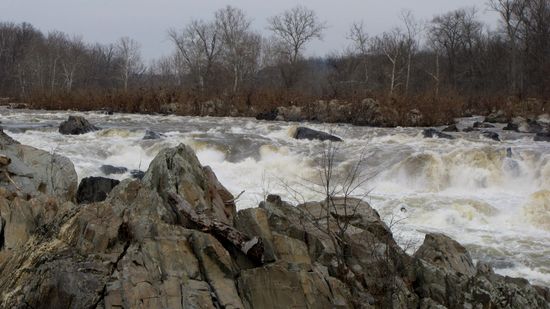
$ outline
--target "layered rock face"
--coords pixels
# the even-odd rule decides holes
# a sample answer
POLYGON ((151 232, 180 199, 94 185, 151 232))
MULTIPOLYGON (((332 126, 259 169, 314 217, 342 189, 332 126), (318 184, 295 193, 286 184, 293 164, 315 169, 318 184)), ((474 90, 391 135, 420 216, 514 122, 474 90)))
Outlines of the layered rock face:
MULTIPOLYGON (((154 160, 142 180, 127 179, 116 185, 104 202, 74 205, 74 192, 67 189, 38 191, 30 196, 21 193, 15 186, 3 181, 0 191, 0 308, 444 308, 548 308, 547 289, 533 287, 523 280, 496 276, 488 265, 480 264, 475 268, 466 249, 444 235, 428 235, 424 244, 414 256, 407 255, 395 242, 390 229, 367 203, 359 200, 339 198, 293 206, 272 195, 257 208, 236 212, 234 197, 227 191, 208 167, 201 166, 193 151, 184 145, 162 151, 154 160), (174 210, 169 201, 172 194, 180 196, 197 213, 217 223, 250 236, 260 236, 263 242, 263 264, 258 265, 221 236, 206 233, 174 210)), ((2 139, 2 149, 19 144, 5 144, 2 139)), ((23 185, 13 176, 14 183, 23 185)))

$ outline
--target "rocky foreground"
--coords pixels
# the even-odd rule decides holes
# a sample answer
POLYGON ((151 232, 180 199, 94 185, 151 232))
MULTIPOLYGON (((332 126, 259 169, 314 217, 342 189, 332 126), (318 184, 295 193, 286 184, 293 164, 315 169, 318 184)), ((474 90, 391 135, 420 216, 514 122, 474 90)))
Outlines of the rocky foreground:
POLYGON ((163 150, 153 161, 142 179, 128 179, 118 183, 103 202, 76 204, 77 177, 72 164, 67 158, 20 144, 0 131, 0 308, 482 308, 549 308, 550 292, 548 288, 530 285, 526 280, 501 276, 494 273, 490 265, 479 262, 476 266, 463 246, 442 234, 427 234, 423 244, 413 256, 406 254, 396 243, 389 228, 366 202, 340 198, 294 206, 271 194, 258 208, 236 211, 235 199, 218 181, 210 168, 201 166, 193 151, 185 145, 163 150), (231 241, 229 236, 200 225, 174 202, 174 195, 197 216, 230 232, 261 240, 261 259, 253 259, 231 241), (356 211, 348 212, 351 204, 356 211))

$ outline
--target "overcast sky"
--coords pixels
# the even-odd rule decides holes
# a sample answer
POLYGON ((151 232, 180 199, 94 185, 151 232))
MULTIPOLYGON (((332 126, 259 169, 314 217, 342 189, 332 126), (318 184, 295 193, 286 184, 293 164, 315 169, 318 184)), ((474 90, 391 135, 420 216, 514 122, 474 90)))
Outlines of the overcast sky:
POLYGON ((399 15, 403 9, 410 9, 417 18, 427 20, 438 14, 466 6, 476 6, 479 10, 479 18, 494 27, 497 19, 494 13, 486 10, 485 0, 311 0, 304 1, 278 0, 263 1, 251 0, 224 1, 220 0, 0 0, 0 21, 28 22, 45 32, 59 30, 74 35, 82 35, 87 42, 95 42, 108 43, 116 41, 119 37, 128 36, 140 42, 144 58, 148 60, 169 54, 172 49, 166 34, 169 28, 181 28, 192 19, 210 19, 216 10, 228 4, 243 9, 253 20, 253 27, 259 31, 266 32, 266 21, 268 17, 300 4, 315 10, 320 18, 326 21, 329 27, 325 33, 323 41, 311 43, 308 47, 308 55, 321 56, 333 51, 341 50, 347 43, 346 37, 350 24, 354 21, 364 20, 370 35, 377 34, 400 24, 399 15))

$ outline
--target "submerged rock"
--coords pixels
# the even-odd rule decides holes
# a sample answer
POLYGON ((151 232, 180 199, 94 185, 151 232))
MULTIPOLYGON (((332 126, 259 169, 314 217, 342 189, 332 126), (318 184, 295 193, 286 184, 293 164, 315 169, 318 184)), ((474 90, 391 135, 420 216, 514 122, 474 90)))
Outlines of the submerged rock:
POLYGON ((119 180, 111 179, 103 177, 89 177, 82 179, 78 187, 77 195, 76 197, 77 203, 90 203, 104 201, 115 186, 117 186, 120 182, 119 180))
POLYGON ((550 142, 550 133, 537 133, 534 138, 534 141, 541 142, 541 141, 546 142, 550 142))
POLYGON ((430 129, 424 129, 422 133, 425 138, 437 138, 450 139, 454 139, 455 137, 451 135, 444 133, 441 132, 433 128, 428 128, 430 129))
POLYGON ((476 122, 473 124, 473 128, 494 128, 495 126, 493 124, 482 122, 476 122))
POLYGON ((162 137, 164 137, 164 135, 147 129, 143 138, 143 140, 154 140, 159 139, 162 137))
POLYGON ((294 135, 294 138, 297 139, 318 140, 323 141, 329 140, 330 141, 340 142, 343 141, 342 139, 333 135, 324 132, 311 129, 304 127, 298 127, 294 135))
POLYGON ((61 123, 59 127, 59 133, 66 135, 77 135, 99 130, 97 127, 89 123, 90 122, 83 117, 79 116, 69 116, 68 120, 61 123))
POLYGON ((451 124, 453 125, 450 125, 446 127, 441 131, 443 132, 459 132, 459 129, 458 129, 456 124, 451 124))
POLYGON ((101 172, 105 174, 105 175, 118 174, 123 174, 127 172, 129 170, 125 167, 119 167, 111 165, 102 165, 100 168, 101 172))
POLYGON ((483 133, 482 131, 482 136, 495 141, 500 141, 500 138, 498 133, 490 131, 484 131, 483 133))

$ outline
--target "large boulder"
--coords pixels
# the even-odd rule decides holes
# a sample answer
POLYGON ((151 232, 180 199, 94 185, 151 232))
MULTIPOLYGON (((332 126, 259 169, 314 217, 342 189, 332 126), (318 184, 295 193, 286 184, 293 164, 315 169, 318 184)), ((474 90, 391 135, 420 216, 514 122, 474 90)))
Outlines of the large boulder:
POLYGON ((77 135, 99 130, 100 129, 93 125, 87 120, 81 116, 69 116, 68 120, 61 123, 59 127, 59 133, 66 135, 77 135))
POLYGON ((78 187, 77 195, 76 197, 77 203, 88 203, 99 202, 105 200, 114 187, 121 182, 118 180, 102 177, 88 177, 83 179, 82 179, 78 187))
POLYGON ((468 252, 462 245, 445 235, 441 234, 427 234, 422 245, 415 254, 415 257, 425 260, 438 267, 467 275, 473 275, 476 273, 476 269, 468 252))
POLYGON ((220 184, 215 175, 209 167, 203 167, 200 163, 193 150, 188 146, 182 144, 174 148, 165 149, 159 153, 151 163, 146 173, 143 178, 143 183, 151 189, 158 193, 166 202, 170 193, 178 193, 199 213, 210 216, 231 225, 236 214, 236 208, 233 195, 224 187, 220 184))
POLYGON ((41 194, 48 194, 57 197, 63 201, 72 201, 75 197, 77 186, 77 175, 71 161, 67 158, 58 154, 45 151, 19 143, 0 130, 0 153, 8 158, 10 162, 4 169, 6 173, 0 176, 0 185, 10 191, 29 196, 35 196, 41 194))
POLYGON ((338 137, 324 132, 311 129, 304 127, 297 127, 293 137, 296 139, 318 140, 323 141, 330 141, 339 142, 343 141, 342 139, 338 137))
POLYGON ((491 112, 489 115, 488 114, 485 118, 485 122, 494 123, 506 123, 508 120, 508 118, 504 112, 505 111, 499 110, 491 112))

